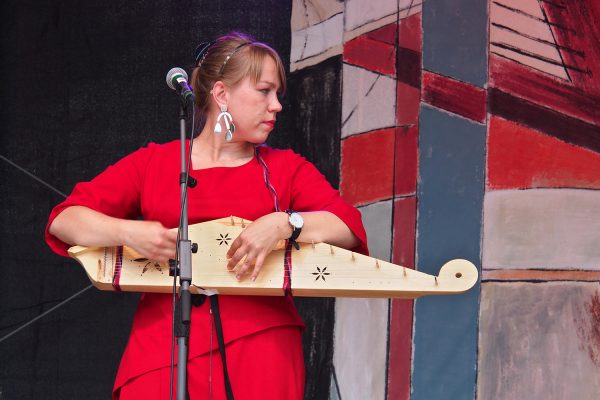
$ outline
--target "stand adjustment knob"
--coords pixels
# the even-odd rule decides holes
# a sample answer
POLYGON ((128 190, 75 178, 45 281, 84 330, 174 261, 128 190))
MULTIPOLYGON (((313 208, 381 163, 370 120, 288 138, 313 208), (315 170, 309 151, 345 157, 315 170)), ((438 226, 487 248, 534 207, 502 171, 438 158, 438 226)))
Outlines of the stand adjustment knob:
POLYGON ((198 250, 198 246, 197 243, 192 243, 191 248, 192 253, 195 254, 196 254, 198 250))

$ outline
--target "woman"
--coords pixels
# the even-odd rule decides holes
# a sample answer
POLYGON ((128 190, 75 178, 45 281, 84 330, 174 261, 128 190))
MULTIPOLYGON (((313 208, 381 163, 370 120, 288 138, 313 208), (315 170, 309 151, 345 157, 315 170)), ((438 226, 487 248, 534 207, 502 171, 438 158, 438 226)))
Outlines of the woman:
MULTIPOLYGON (((344 202, 313 165, 291 151, 277 150, 262 146, 274 126, 277 114, 282 108, 277 96, 285 90, 285 73, 280 57, 274 50, 246 35, 234 32, 201 46, 192 80, 197 111, 205 122, 202 131, 193 141, 191 176, 197 179, 198 186, 189 190, 189 222, 194 223, 235 215, 253 221, 233 242, 228 252, 229 262, 223 268, 235 269, 238 279, 256 279, 265 258, 279 241, 322 242, 366 252, 366 237, 358 211, 344 202)), ((179 223, 179 141, 161 145, 151 144, 122 159, 91 181, 77 184, 72 194, 52 211, 46 235, 49 246, 64 256, 69 245, 102 246, 128 245, 149 259, 164 261, 175 257, 176 235, 171 229, 179 223)), ((290 297, 221 296, 220 305, 230 381, 236 399, 303 399, 304 371, 301 337, 302 322, 290 297)), ((144 294, 136 312, 129 341, 121 362, 113 391, 113 399, 166 399, 169 395, 171 320, 171 296, 159 294, 144 294)), ((192 310, 192 328, 189 344, 188 385, 191 399, 224 398, 223 373, 214 336, 209 301, 192 310)))

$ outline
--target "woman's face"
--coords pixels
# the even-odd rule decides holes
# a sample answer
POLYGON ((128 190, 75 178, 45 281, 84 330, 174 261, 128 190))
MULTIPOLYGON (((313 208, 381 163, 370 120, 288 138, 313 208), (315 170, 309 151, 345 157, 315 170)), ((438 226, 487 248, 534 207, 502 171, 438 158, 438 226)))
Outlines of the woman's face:
POLYGON ((276 114, 283 108, 277 96, 280 86, 279 76, 275 61, 270 57, 266 57, 264 62, 260 78, 255 84, 250 77, 246 77, 237 85, 229 90, 228 97, 228 110, 232 116, 235 126, 233 141, 243 141, 258 144, 264 143, 274 126, 276 119, 276 114))

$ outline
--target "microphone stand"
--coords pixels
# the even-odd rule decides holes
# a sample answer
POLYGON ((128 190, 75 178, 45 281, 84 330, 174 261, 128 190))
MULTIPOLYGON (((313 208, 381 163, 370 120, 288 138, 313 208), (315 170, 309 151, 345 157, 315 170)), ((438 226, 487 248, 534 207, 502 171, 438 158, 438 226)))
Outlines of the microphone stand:
POLYGON ((191 179, 188 181, 186 149, 186 131, 187 101, 182 98, 179 116, 180 122, 180 133, 181 145, 180 149, 181 157, 180 189, 181 203, 180 239, 178 243, 179 264, 177 272, 179 276, 180 286, 178 303, 176 309, 177 312, 175 329, 177 338, 178 359, 177 364, 177 400, 186 400, 188 397, 187 382, 187 360, 191 318, 191 296, 189 289, 192 278, 192 272, 191 255, 197 251, 197 244, 192 244, 188 237, 188 219, 187 186, 194 187, 196 182, 191 179))

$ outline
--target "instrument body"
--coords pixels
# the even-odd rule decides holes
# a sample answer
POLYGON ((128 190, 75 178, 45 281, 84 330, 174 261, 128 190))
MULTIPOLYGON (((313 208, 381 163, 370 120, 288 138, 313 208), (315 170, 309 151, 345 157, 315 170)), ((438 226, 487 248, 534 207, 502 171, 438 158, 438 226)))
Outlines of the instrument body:
MULTIPOLYGON (((238 281, 233 271, 228 271, 226 254, 231 243, 250 222, 237 217, 231 217, 189 225, 189 239, 198 245, 198 252, 192 255, 192 284, 189 292, 212 294, 278 296, 285 295, 287 286, 294 296, 317 297, 417 298, 424 295, 464 293, 478 281, 478 269, 467 260, 456 259, 445 264, 437 277, 324 243, 312 244, 301 243, 299 250, 291 249, 289 256, 290 268, 285 268, 286 246, 279 246, 267 256, 260 273, 254 282, 247 275, 238 281)), ((173 277, 169 275, 169 264, 145 259, 128 247, 87 248, 82 246, 73 246, 68 253, 82 265, 94 285, 101 290, 171 293, 173 289, 173 277)))

